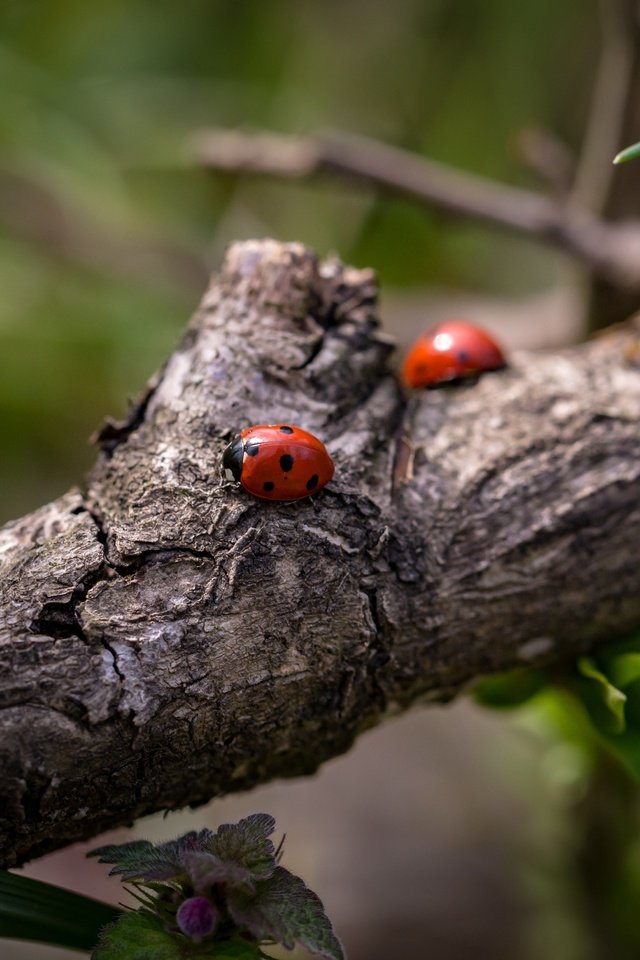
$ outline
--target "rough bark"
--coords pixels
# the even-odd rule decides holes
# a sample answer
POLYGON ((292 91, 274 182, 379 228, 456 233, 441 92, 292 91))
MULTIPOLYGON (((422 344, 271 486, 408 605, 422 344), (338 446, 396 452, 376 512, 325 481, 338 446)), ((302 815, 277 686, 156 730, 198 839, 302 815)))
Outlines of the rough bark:
POLYGON ((559 660, 640 625, 640 375, 626 346, 639 335, 630 327, 563 354, 515 356, 509 368, 472 384, 404 397, 388 365, 393 343, 378 329, 375 277, 332 260, 321 264, 300 245, 252 241, 232 246, 183 339, 126 423, 108 423, 98 435, 102 450, 85 492, 75 491, 0 530, 0 860, 8 866, 159 809, 174 809, 277 777, 305 774, 349 746, 360 731, 416 701, 448 699, 478 675, 518 664, 559 660), (253 422, 294 422, 324 438, 336 462, 336 479, 314 499, 282 504, 256 500, 219 477, 220 451, 236 429, 253 422))

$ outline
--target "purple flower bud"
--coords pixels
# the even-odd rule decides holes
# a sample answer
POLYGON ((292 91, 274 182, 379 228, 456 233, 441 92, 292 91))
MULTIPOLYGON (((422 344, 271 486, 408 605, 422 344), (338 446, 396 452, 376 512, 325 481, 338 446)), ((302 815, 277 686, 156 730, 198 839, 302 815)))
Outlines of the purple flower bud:
POLYGON ((191 897, 183 902, 177 911, 176 918, 180 930, 198 944, 205 937, 212 933, 218 920, 218 915, 217 911, 210 901, 204 897, 191 897))

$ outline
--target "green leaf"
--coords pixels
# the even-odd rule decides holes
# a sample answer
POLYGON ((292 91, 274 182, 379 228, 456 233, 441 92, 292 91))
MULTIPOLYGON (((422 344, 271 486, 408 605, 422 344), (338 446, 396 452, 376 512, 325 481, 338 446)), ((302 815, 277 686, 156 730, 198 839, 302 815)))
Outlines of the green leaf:
POLYGON ((640 157, 640 142, 629 146, 618 153, 615 157, 613 161, 614 164, 620 164, 640 157))
POLYGON ((212 938, 197 944, 179 934, 173 934, 165 930, 160 920, 146 913, 133 912, 126 914, 116 923, 104 930, 98 946, 92 954, 92 960, 191 960, 191 958, 214 958, 218 960, 259 960, 261 955, 258 946, 237 940, 219 942, 212 938))
POLYGON ((192 831, 176 839, 155 845, 145 840, 134 841, 120 845, 108 845, 90 851, 88 856, 97 856, 100 862, 114 865, 109 875, 120 875, 124 881, 141 880, 148 881, 167 880, 184 875, 183 857, 194 849, 198 849, 214 835, 208 829, 198 832, 192 831))
POLYGON ((275 830, 275 820, 271 815, 258 813, 242 819, 236 824, 222 824, 205 845, 205 849, 223 861, 233 861, 245 868, 256 879, 265 879, 273 874, 276 865, 274 844, 268 838, 275 830))
POLYGON ((124 881, 130 881, 135 879, 164 880, 174 877, 183 871, 179 861, 177 850, 171 849, 162 850, 148 841, 141 840, 119 845, 112 845, 101 847, 91 851, 88 856, 97 856, 100 862, 114 865, 109 875, 120 875, 124 881))
POLYGON ((131 912, 122 917, 118 922, 105 929, 102 934, 98 945, 92 954, 92 960, 180 960, 189 954, 182 953, 177 938, 165 931, 160 921, 146 912, 131 912))
POLYGON ((588 712, 595 724, 609 733, 622 733, 625 729, 626 724, 625 715, 625 705, 627 698, 623 691, 614 686, 592 657, 583 656, 578 659, 577 668, 580 675, 588 680, 587 684, 578 684, 578 690, 588 712))
POLYGON ((256 895, 252 896, 240 891, 229 892, 228 907, 231 916, 240 928, 248 929, 258 940, 272 939, 290 949, 297 943, 326 960, 344 960, 342 948, 324 911, 323 905, 317 895, 307 888, 303 881, 278 865, 271 877, 256 884, 256 895))
POLYGON ((475 685, 472 692, 475 699, 480 705, 496 708, 514 708, 524 703, 540 691, 548 682, 544 674, 540 671, 530 668, 519 668, 494 676, 484 678, 475 685))
POLYGON ((5 871, 0 871, 0 938, 23 939, 86 951, 92 949, 97 942, 100 930, 122 915, 122 911, 109 905, 55 886, 5 871))
POLYGON ((614 686, 620 689, 625 690, 640 678, 640 652, 627 652, 615 655, 610 658, 605 671, 611 682, 614 686))

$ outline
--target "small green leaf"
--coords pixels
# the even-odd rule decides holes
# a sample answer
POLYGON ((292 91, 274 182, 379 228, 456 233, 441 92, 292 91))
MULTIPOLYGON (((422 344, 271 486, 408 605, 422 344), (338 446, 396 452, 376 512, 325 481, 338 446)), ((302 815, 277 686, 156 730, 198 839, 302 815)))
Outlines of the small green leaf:
POLYGON ((640 142, 629 146, 618 153, 615 157, 613 161, 614 164, 620 164, 640 157, 640 142))
POLYGON ((482 679, 475 685, 472 692, 475 699, 480 705, 496 708, 514 708, 524 703, 540 691, 548 682, 544 674, 540 671, 530 668, 513 669, 504 673, 482 679))
POLYGON ((92 949, 97 942, 100 930, 122 915, 122 910, 78 894, 16 874, 0 871, 0 938, 23 939, 85 951, 92 949))
POLYGON ((92 960, 180 960, 184 956, 190 956, 182 953, 177 939, 165 931, 159 919, 145 912, 131 912, 122 917, 118 922, 105 929, 102 934, 98 945, 92 954, 92 960))
POLYGON ((614 686, 592 657, 583 656, 578 659, 577 666, 579 674, 587 680, 588 684, 577 684, 579 693, 589 714, 596 725, 603 728, 606 732, 618 734, 622 733, 626 727, 625 712, 626 695, 621 690, 614 686))
POLYGON ((127 881, 146 877, 153 872, 153 879, 167 879, 173 876, 180 870, 180 866, 176 858, 160 852, 151 842, 144 840, 139 840, 120 845, 109 845, 94 849, 86 855, 90 857, 98 857, 100 863, 105 863, 114 865, 109 875, 118 875, 127 881))
POLYGON ((116 923, 104 930, 98 946, 92 954, 92 960, 184 960, 212 958, 216 960, 258 960, 261 956, 258 946, 237 939, 219 942, 213 938, 197 944, 178 934, 172 934, 165 929, 159 919, 146 913, 133 912, 126 914, 116 923))
POLYGON ((184 875, 183 857, 193 849, 198 849, 214 835, 208 830, 204 830, 199 833, 192 831, 176 839, 155 845, 148 841, 141 840, 119 845, 107 845, 91 851, 86 855, 99 857, 99 862, 114 865, 109 875, 120 875, 124 881, 140 880, 149 881, 167 880, 184 875))
POLYGON ((344 960, 342 948, 324 911, 323 905, 317 895, 307 888, 303 881, 278 865, 271 877, 256 884, 256 895, 252 896, 241 891, 230 892, 228 899, 228 908, 231 915, 240 928, 246 929, 259 940, 272 939, 290 949, 297 943, 326 960, 344 960))
POLYGON ((629 687, 640 678, 640 652, 629 652, 617 654, 611 657, 607 665, 606 673, 613 685, 618 688, 624 690, 629 687))

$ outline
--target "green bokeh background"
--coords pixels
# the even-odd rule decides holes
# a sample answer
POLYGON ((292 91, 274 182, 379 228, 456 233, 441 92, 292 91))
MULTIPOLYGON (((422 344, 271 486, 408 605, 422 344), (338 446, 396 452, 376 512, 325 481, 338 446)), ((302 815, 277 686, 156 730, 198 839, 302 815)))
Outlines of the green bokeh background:
MULTIPOLYGON (((257 235, 297 241, 378 271, 384 291, 421 295, 432 289, 516 296, 542 292, 557 280, 560 256, 525 240, 442 218, 402 201, 383 199, 333 181, 306 185, 206 175, 188 163, 188 141, 194 132, 210 126, 264 128, 297 135, 332 127, 384 140, 447 164, 512 184, 541 189, 515 149, 519 132, 532 125, 551 131, 577 156, 585 127, 600 47, 598 0, 252 0, 2 0, 0 21, 0 523, 38 506, 80 481, 95 455, 86 440, 107 413, 118 417, 170 351, 228 242, 257 235)), ((616 926, 637 950, 637 904, 640 888, 637 792, 601 749, 578 705, 573 712, 553 701, 516 722, 516 730, 467 703, 410 715, 363 738, 349 755, 326 766, 316 780, 263 787, 258 795, 214 802, 211 809, 138 824, 138 835, 160 838, 266 807, 298 836, 288 863, 313 885, 326 857, 325 888, 355 957, 400 956, 403 931, 432 957, 606 959, 594 935, 616 926), (580 863, 603 824, 621 837, 606 871, 580 863), (438 911, 452 943, 460 935, 460 952, 430 939, 438 911), (588 898, 577 878, 580 869, 595 876, 588 898), (602 822, 593 813, 602 780, 602 822), (465 922, 476 938, 472 948, 462 935, 465 922), (382 875, 395 867, 392 892, 382 875)), ((32 868, 47 880, 92 885, 77 848, 32 868)), ((44 955, 42 949, 11 945, 10 960, 44 955)), ((397 334, 398 317, 383 309, 385 326, 397 334)))
POLYGON ((93 459, 87 438, 105 414, 119 415, 171 348, 228 241, 264 234, 307 242, 321 253, 337 250, 348 261, 377 268, 385 289, 434 286, 525 293, 543 287, 553 274, 554 256, 528 243, 474 227, 451 223, 402 202, 378 199, 337 184, 296 185, 208 176, 188 166, 185 143, 194 131, 211 125, 256 126, 298 134, 329 126, 377 137, 460 167, 517 184, 531 181, 513 147, 518 131, 532 123, 551 129, 572 148, 578 149, 599 46, 596 0, 541 0, 525 5, 506 0, 403 0, 392 5, 385 0, 186 0, 181 4, 137 0, 5 0, 0 13, 0 522, 31 509, 79 480, 93 459))

